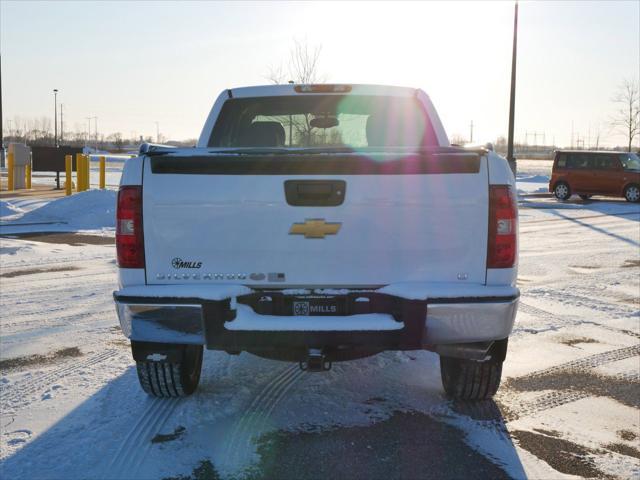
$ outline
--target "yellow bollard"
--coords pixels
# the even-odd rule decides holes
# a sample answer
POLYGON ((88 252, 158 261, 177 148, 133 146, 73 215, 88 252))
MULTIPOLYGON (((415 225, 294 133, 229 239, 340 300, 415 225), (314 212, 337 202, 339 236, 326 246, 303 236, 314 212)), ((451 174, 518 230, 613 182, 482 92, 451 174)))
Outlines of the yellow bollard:
POLYGON ((12 153, 8 153, 7 156, 7 182, 8 190, 11 191, 14 189, 14 154, 12 153))
POLYGON ((82 173, 83 155, 79 153, 77 154, 76 155, 76 191, 81 193, 82 189, 83 174, 82 173))
POLYGON ((99 188, 101 189, 105 189, 106 187, 106 174, 105 170, 106 164, 106 160, 105 156, 100 156, 100 171, 99 188))
POLYGON ((84 190, 89 190, 90 188, 90 157, 87 153, 87 155, 85 155, 85 162, 84 169, 85 177, 84 190))
POLYGON ((89 189, 89 174, 88 170, 89 164, 88 159, 89 159, 88 155, 83 155, 83 191, 85 191, 89 189))
POLYGON ((66 196, 70 196, 72 193, 72 169, 73 159, 72 155, 66 155, 65 158, 65 177, 66 175, 65 192, 66 196))
POLYGON ((30 163, 26 165, 25 174, 25 183, 26 189, 31 189, 32 172, 32 168, 30 163))

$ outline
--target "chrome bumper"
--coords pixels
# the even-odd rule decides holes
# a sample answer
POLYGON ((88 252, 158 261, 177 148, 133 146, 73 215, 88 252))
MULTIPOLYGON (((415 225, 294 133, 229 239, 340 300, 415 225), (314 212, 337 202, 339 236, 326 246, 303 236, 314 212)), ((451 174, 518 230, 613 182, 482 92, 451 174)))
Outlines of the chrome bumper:
MULTIPOLYGON (((469 301, 458 302, 454 299, 427 302, 427 312, 420 344, 425 347, 437 345, 492 341, 508 337, 512 329, 517 311, 518 297, 509 299, 469 301)), ((161 298, 151 298, 146 301, 138 299, 131 301, 116 295, 115 299, 118 316, 123 333, 131 340, 151 342, 206 345, 204 310, 203 305, 195 300, 188 303, 163 303, 161 298)), ((304 337, 305 331, 296 328, 296 317, 291 317, 291 328, 286 332, 296 332, 304 337)), ((328 339, 333 332, 324 332, 321 338, 328 339)), ((390 333, 381 331, 375 333, 378 338, 390 333)), ((339 336, 343 339, 350 332, 341 331, 339 336)), ((265 341, 272 334, 277 335, 278 332, 266 332, 265 341)), ((360 332, 353 332, 355 338, 367 338, 360 336, 360 332)), ((313 336, 314 332, 305 332, 313 336)), ((318 321, 322 321, 322 317, 318 317, 318 321)), ((262 332, 255 332, 258 336, 262 332)))
POLYGON ((518 297, 509 301, 473 303, 448 303, 428 304, 427 308, 426 331, 426 342, 432 344, 468 343, 502 339, 507 338, 511 333, 517 312, 518 297))
POLYGON ((205 340, 202 317, 202 304, 192 304, 130 303, 120 300, 116 300, 116 307, 121 328, 126 337, 135 341, 184 344, 205 344, 205 340))

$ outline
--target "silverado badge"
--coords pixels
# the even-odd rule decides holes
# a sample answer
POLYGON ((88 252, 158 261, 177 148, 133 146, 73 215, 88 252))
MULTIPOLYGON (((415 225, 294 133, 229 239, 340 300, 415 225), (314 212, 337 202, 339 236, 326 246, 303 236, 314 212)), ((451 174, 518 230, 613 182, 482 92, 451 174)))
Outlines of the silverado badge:
POLYGON ((326 235, 333 235, 337 234, 341 227, 341 223, 328 223, 323 219, 308 219, 303 223, 294 223, 289 230, 289 235, 303 235, 307 238, 318 239, 324 239, 326 235))

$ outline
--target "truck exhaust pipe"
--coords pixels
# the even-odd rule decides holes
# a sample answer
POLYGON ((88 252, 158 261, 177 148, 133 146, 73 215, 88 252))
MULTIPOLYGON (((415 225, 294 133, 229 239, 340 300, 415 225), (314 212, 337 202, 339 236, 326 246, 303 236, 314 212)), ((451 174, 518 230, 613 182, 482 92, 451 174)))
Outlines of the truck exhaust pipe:
POLYGON ((326 359, 326 357, 320 349, 310 349, 307 355, 306 360, 300 361, 299 366, 302 371, 314 372, 318 372, 329 371, 332 366, 332 362, 326 359))

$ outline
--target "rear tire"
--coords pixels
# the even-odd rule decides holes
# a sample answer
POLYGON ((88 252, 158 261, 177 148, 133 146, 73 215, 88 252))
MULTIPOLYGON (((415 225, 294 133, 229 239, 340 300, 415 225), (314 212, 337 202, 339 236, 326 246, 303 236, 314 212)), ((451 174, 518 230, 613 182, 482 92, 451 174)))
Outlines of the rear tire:
POLYGON ((635 184, 627 186, 624 191, 624 195, 625 199, 629 202, 636 203, 640 202, 640 186, 635 184))
POLYGON ((571 196, 571 192, 570 188, 568 184, 564 182, 558 182, 554 187, 554 195, 557 199, 562 200, 568 200, 571 196))
POLYGON ((199 383, 203 356, 203 347, 199 345, 176 345, 176 349, 180 350, 178 354, 179 361, 152 361, 148 360, 136 362, 139 382, 143 390, 149 395, 155 397, 181 397, 191 395, 196 389, 199 383))
POLYGON ((495 342, 490 352, 491 359, 483 361, 478 361, 440 356, 440 366, 442 382, 445 392, 451 399, 462 400, 479 401, 491 399, 497 391, 500 385, 503 361, 505 360, 508 339, 495 342))
POLYGON ((588 200, 593 196, 591 195, 584 195, 582 194, 578 196, 584 201, 588 200))

